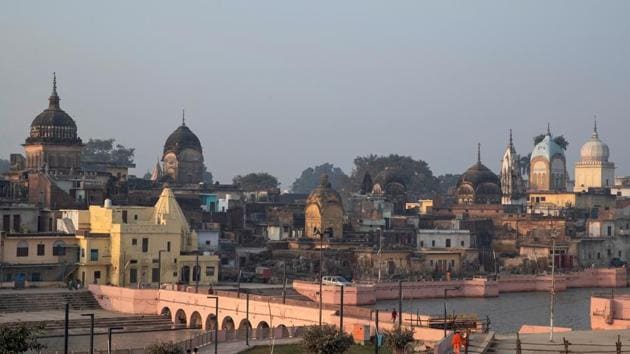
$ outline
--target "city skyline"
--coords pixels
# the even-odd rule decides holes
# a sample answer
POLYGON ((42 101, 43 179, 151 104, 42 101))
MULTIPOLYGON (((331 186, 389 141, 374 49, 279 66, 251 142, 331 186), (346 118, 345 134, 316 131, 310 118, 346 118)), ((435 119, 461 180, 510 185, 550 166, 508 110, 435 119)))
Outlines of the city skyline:
POLYGON ((46 11, 32 12, 32 5, 20 4, 1 15, 3 54, 0 75, 6 80, 0 91, 3 122, 10 122, 0 134, 0 157, 20 151, 31 121, 46 105, 52 71, 58 72, 61 105, 77 122, 79 135, 85 142, 90 138, 114 138, 123 145, 136 148, 136 175, 141 176, 155 164, 167 136, 181 123, 181 108, 187 109, 187 125, 200 137, 207 167, 224 184, 237 174, 264 171, 277 176, 286 190, 305 168, 329 161, 350 174, 355 156, 396 153, 427 161, 435 175, 464 172, 476 159, 476 143, 481 142, 483 163, 497 173, 511 128, 519 155, 527 155, 533 147, 532 137, 545 131, 549 121, 554 134, 568 138, 567 165, 570 177, 581 146, 591 136, 593 115, 597 113, 601 139, 608 144, 619 175, 630 174, 630 158, 620 153, 628 148, 623 129, 617 129, 627 118, 628 71, 627 24, 622 19, 623 2, 603 7, 583 2, 572 3, 573 17, 560 19, 564 6, 548 5, 546 15, 541 17, 535 5, 502 6, 491 2, 473 5, 366 4, 362 7, 341 4, 335 13, 323 13, 322 9, 279 2, 267 6, 215 3, 177 9, 159 5, 146 14, 142 5, 129 5, 123 13, 104 7, 99 18, 92 7, 75 7, 71 17, 68 5, 39 5, 46 11), (442 14, 441 23, 431 19, 429 14, 442 14), (178 40, 182 35, 192 39, 184 44, 178 40), (71 30, 80 25, 84 34, 71 30), (264 50, 265 56, 256 55, 256 49, 264 50), (107 26, 112 18, 119 26, 107 26), (383 22, 389 26, 371 26, 383 22))

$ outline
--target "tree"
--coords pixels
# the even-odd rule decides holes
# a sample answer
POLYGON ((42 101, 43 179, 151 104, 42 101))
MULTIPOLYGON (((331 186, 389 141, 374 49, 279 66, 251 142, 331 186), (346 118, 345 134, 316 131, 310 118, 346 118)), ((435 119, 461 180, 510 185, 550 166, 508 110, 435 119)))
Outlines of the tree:
POLYGON ((451 189, 456 187, 459 180, 460 176, 459 174, 445 174, 439 176, 436 178, 437 182, 436 190, 438 194, 442 195, 446 195, 450 193, 451 189))
POLYGON ((321 176, 325 174, 328 175, 329 181, 334 189, 338 190, 342 190, 348 187, 350 179, 343 171, 342 169, 329 163, 325 163, 321 165, 313 167, 309 167, 303 171, 299 177, 292 183, 292 191, 295 193, 309 193, 319 185, 321 176))
POLYGON ((147 348, 148 353, 153 354, 184 354, 184 352, 183 348, 172 343, 162 342, 161 343, 157 343, 152 345, 147 348))
MULTIPOLYGON (((569 143, 563 135, 560 135, 553 138, 553 141, 558 145, 564 150, 566 151, 568 147, 569 143)), ((538 135, 533 138, 534 142, 534 146, 541 142, 545 138, 546 134, 541 134, 539 135, 538 135)))
POLYGON ((243 190, 247 192, 268 190, 270 189, 277 188, 279 185, 277 178, 265 172, 260 172, 256 173, 250 173, 243 176, 242 175, 238 175, 233 178, 233 183, 239 185, 243 190))
POLYGON ((360 190, 365 173, 369 173, 374 183, 377 183, 379 174, 387 168, 397 170, 396 174, 403 179, 408 194, 414 198, 433 194, 435 192, 437 183, 432 172, 425 161, 420 160, 416 160, 409 156, 403 156, 395 154, 391 154, 387 156, 379 156, 372 154, 367 156, 360 156, 355 158, 354 163, 355 166, 351 176, 351 183, 354 191, 360 190))
POLYGON ((82 162, 89 163, 107 163, 109 162, 117 164, 132 164, 134 160, 135 148, 128 148, 120 144, 114 144, 115 139, 92 139, 91 137, 82 150, 81 157, 82 162))
POLYGON ((13 324, 10 326, 4 326, 0 327, 0 353, 22 353, 31 350, 38 351, 46 347, 38 342, 37 337, 42 330, 42 326, 30 327, 24 324, 13 324))
POLYGON ((303 344, 305 351, 309 353, 328 354, 342 353, 348 350, 353 343, 353 338, 349 335, 339 330, 333 325, 325 324, 321 326, 310 326, 305 329, 303 337, 303 344))
POLYGON ((5 159, 0 158, 0 173, 4 173, 9 171, 10 167, 10 161, 5 159))
POLYGON ((546 135, 545 134, 541 134, 539 135, 538 135, 533 138, 534 142, 534 146, 539 144, 543 139, 544 141, 544 139, 546 135))
POLYGON ((409 342, 413 342, 414 339, 413 334, 413 330, 406 328, 397 327, 392 330, 384 330, 385 338, 385 345, 394 353, 404 353, 405 348, 409 342))
POLYGON ((208 170, 206 165, 204 163, 203 168, 203 173, 202 178, 204 183, 211 184, 213 183, 213 174, 209 171, 208 170))

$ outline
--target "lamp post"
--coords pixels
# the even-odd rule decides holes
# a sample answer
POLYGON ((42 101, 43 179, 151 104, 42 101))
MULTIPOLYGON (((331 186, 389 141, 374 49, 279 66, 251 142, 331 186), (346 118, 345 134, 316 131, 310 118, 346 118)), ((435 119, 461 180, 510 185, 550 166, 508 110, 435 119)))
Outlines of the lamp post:
POLYGON ((161 277, 162 273, 161 260, 162 259, 161 256, 162 252, 168 252, 165 250, 159 250, 158 253, 158 289, 161 288, 161 277))
POLYGON ((214 353, 217 354, 218 352, 218 329, 219 323, 218 324, 219 315, 219 297, 217 296, 209 296, 206 298, 210 299, 214 299, 215 301, 215 328, 214 345, 214 353))
POLYGON ((86 317, 90 317, 90 347, 89 354, 93 354, 94 350, 94 328, 95 322, 94 317, 94 313, 87 313, 85 314, 81 314, 81 316, 86 317))
POLYGON ((553 229, 551 233, 552 246, 552 250, 551 255, 552 259, 551 278, 551 282, 550 305, 550 336, 549 338, 550 342, 553 342, 554 326, 554 314, 555 292, 555 251, 556 233, 553 229))
POLYGON ((193 275, 195 276, 195 293, 198 293, 199 283, 201 271, 201 269, 199 265, 199 251, 195 251, 196 255, 195 261, 196 263, 195 267, 195 271, 193 271, 193 275))
POLYGON ((444 330, 443 328, 444 333, 444 337, 448 336, 447 335, 447 297, 448 291, 460 290, 460 287, 454 287, 452 288, 444 288, 444 314, 444 330))
POLYGON ((378 260, 379 264, 378 273, 378 280, 379 284, 381 281, 381 277, 382 259, 382 230, 379 226, 378 230, 379 236, 379 241, 378 260))
POLYGON ((65 310, 64 331, 64 354, 68 354, 68 350, 69 332, 69 310, 70 306, 69 302, 65 302, 65 310))
POLYGON ((319 274, 319 325, 321 328, 322 324, 323 302, 323 280, 322 282, 323 276, 323 242, 324 234, 330 232, 330 228, 327 228, 323 233, 317 229, 315 233, 320 236, 320 245, 319 254, 320 258, 319 267, 320 265, 319 274))
POLYGON ((112 346, 112 338, 113 330, 120 330, 125 329, 122 327, 109 327, 108 330, 108 354, 112 354, 113 351, 112 346))

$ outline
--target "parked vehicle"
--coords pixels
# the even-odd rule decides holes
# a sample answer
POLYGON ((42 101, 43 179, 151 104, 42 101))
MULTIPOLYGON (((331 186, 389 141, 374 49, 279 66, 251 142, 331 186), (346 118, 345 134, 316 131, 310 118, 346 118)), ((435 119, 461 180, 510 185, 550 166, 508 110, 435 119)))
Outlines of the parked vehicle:
POLYGON ((329 285, 346 286, 351 285, 351 283, 343 277, 341 276, 326 276, 322 277, 322 283, 325 284, 329 285))

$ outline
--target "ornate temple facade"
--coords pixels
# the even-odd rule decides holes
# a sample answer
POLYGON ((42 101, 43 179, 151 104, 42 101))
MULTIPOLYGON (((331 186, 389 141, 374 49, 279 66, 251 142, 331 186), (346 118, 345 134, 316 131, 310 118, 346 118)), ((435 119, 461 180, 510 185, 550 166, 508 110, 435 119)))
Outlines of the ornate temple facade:
MULTIPOLYGON (((186 126, 184 118, 182 118, 182 123, 174 132, 170 134, 165 143, 162 158, 163 166, 159 173, 169 177, 175 184, 196 184, 203 181, 204 165, 204 160, 202 147, 199 138, 186 126)), ((156 171, 155 176, 159 175, 156 171)))
POLYGON ((576 162, 575 169, 575 183, 574 192, 586 192, 590 188, 611 188, 614 184, 615 174, 615 166, 613 162, 609 161, 609 146, 600 140, 597 128, 597 123, 595 122, 593 132, 590 139, 581 147, 580 154, 580 159, 576 162))
POLYGON ((549 191, 554 192, 562 192, 566 190, 568 179, 564 150, 558 143, 557 144, 548 127, 547 133, 542 140, 535 147, 531 155, 530 166, 529 189, 534 192, 545 192, 549 191))
POLYGON ((305 207, 305 228, 304 233, 307 238, 320 238, 319 232, 324 233, 328 228, 332 234, 327 236, 338 240, 343 238, 343 230, 344 210, 341 197, 338 192, 334 190, 328 180, 328 176, 324 174, 321 178, 320 185, 313 190, 308 197, 305 207))
POLYGON ((501 203, 505 205, 522 204, 525 202, 525 185, 521 174, 520 161, 520 157, 517 153, 513 143, 512 132, 510 128, 509 142, 502 159, 500 174, 501 189, 502 193, 501 203))

